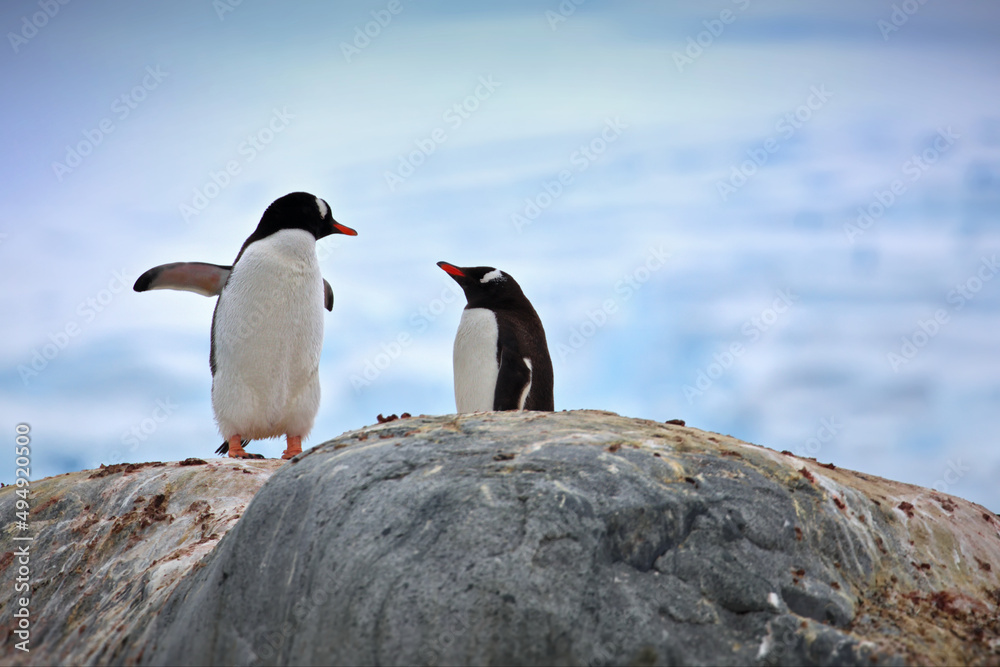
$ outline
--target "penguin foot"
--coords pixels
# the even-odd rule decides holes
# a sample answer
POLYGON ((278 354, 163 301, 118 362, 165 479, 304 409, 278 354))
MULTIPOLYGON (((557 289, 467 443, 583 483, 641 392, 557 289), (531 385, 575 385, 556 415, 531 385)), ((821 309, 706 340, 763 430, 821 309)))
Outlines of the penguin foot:
POLYGON ((281 458, 287 460, 292 458, 302 452, 301 443, 301 436, 287 436, 287 448, 283 453, 281 458))
POLYGON ((243 449, 241 436, 237 435, 233 435, 229 440, 228 456, 231 458, 251 458, 252 456, 243 449))

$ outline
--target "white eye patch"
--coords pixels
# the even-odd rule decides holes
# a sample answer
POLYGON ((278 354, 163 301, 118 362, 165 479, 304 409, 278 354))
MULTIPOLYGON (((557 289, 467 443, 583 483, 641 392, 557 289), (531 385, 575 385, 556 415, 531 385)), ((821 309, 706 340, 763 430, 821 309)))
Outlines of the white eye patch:
POLYGON ((316 200, 317 205, 321 218, 325 218, 329 211, 329 209, 325 201, 317 197, 316 200))
POLYGON ((499 280, 503 278, 501 271, 497 269, 495 269, 487 273, 481 278, 480 283, 487 283, 495 280, 499 280))

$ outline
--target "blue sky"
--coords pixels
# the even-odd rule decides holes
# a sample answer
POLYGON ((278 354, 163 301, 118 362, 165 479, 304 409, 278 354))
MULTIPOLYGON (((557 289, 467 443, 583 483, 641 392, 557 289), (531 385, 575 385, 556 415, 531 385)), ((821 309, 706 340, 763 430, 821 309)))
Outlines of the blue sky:
MULTIPOLYGON (((276 3, 194 0, 170 3, 6 2, 0 11, 5 40, 0 66, 6 90, 0 168, 0 270, 3 274, 0 415, 12 442, 18 422, 31 425, 33 478, 114 462, 208 457, 220 441, 211 411, 207 337, 214 300, 183 292, 133 293, 130 284, 148 267, 175 260, 229 263, 272 199, 302 189, 327 199, 337 220, 360 233, 319 242, 322 270, 336 292, 321 363, 322 408, 306 447, 374 421, 377 413, 452 413, 451 346, 463 301, 435 262, 497 266, 516 277, 542 317, 554 361, 556 409, 597 408, 655 420, 672 419, 877 475, 937 488, 1000 510, 1000 279, 1000 110, 1000 8, 992 2, 674 2, 428 2, 276 3)), ((275 457, 284 445, 273 439, 250 448, 275 457)), ((0 480, 13 478, 14 456, 0 457, 0 480)))

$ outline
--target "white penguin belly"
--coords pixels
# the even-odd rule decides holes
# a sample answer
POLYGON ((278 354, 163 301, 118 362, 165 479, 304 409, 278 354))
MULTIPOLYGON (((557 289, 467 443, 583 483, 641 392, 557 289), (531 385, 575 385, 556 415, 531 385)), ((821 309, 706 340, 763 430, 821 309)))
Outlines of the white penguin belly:
POLYGON ((457 412, 493 411, 495 388, 499 370, 497 359, 497 350, 498 328, 495 314, 490 309, 475 308, 464 310, 455 340, 453 354, 455 395, 457 412))
POLYGON ((248 439, 260 439, 285 435, 306 437, 311 429, 319 406, 320 392, 318 370, 322 346, 324 289, 312 235, 302 230, 282 230, 247 247, 234 268, 218 304, 214 332, 216 372, 213 379, 212 398, 217 422, 225 438, 238 434, 248 439))

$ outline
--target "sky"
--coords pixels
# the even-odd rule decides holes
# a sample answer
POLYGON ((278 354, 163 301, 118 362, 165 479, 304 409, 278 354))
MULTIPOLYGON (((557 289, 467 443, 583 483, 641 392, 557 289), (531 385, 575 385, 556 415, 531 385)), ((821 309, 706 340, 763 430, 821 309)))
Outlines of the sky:
MULTIPOLYGON (((229 264, 271 200, 303 190, 329 201, 335 219, 360 233, 320 240, 317 255, 337 298, 325 321, 321 409, 305 448, 376 421, 378 413, 447 414, 455 411, 450 351, 465 299, 436 262, 499 267, 519 281, 544 323, 555 372, 555 409, 601 409, 658 421, 669 419, 864 472, 938 489, 1000 511, 1000 108, 1000 7, 993 1, 669 2, 382 0, 344 3, 213 0, 131 3, 11 0, 0 7, 4 95, 0 171, 0 423, 10 443, 27 426, 33 479, 111 463, 208 457, 220 442, 210 401, 209 328, 215 300, 186 292, 132 292, 132 283, 147 268, 176 260, 229 264)), ((14 481, 15 455, 0 456, 0 481, 14 481)), ((285 443, 270 439, 248 449, 278 457, 285 443)))

